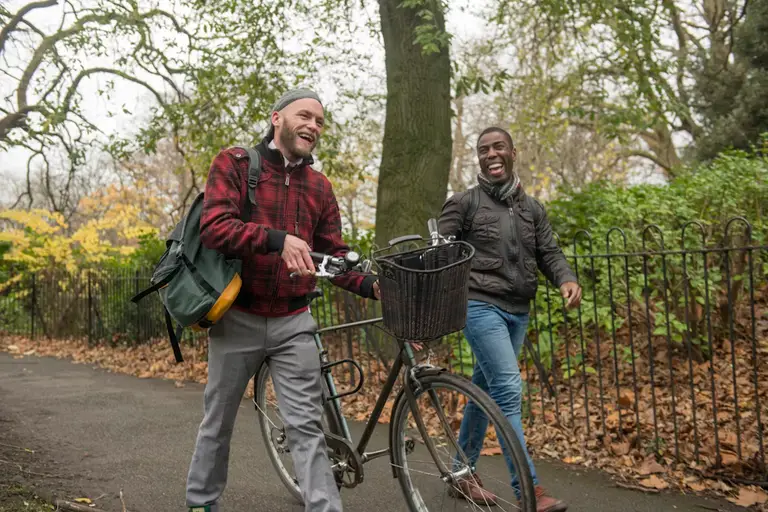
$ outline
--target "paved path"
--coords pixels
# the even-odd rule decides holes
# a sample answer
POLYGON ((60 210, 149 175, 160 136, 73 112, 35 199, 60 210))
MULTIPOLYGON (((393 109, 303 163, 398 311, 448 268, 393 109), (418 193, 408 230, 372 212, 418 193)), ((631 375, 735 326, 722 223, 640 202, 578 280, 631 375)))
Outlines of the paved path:
MULTIPOLYGON (((31 356, 19 360, 0 352, 0 438, 13 440, 13 445, 36 449, 37 465, 28 465, 39 473, 57 475, 48 482, 72 497, 83 496, 98 498, 98 505, 108 511, 123 511, 118 495, 122 491, 129 512, 166 512, 183 511, 185 478, 198 424, 202 414, 202 384, 189 384, 177 389, 171 381, 149 379, 143 380, 61 360, 31 356)), ((742 510, 726 502, 670 493, 651 495, 615 487, 602 472, 580 470, 540 460, 537 465, 541 478, 554 493, 570 502, 572 512, 638 511, 645 512, 724 510, 731 511, 742 510)), ((298 512, 302 510, 287 494, 273 471, 263 447, 254 409, 244 400, 233 438, 229 483, 222 504, 227 512, 275 511, 298 512)), ((346 511, 406 510, 397 482, 392 478, 385 458, 366 464, 366 481, 358 488, 342 492, 346 511)), ((370 449, 383 448, 386 442, 386 424, 374 436, 370 449)), ((353 424, 353 436, 361 431, 360 425, 353 424)))

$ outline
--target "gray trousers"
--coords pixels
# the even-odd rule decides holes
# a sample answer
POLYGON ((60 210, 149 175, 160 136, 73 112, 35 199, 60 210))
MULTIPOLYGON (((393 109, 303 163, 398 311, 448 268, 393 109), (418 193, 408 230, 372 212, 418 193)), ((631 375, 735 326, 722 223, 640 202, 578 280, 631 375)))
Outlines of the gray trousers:
POLYGON ((282 318, 264 318, 232 309, 209 331, 208 379, 204 395, 204 418, 200 426, 188 476, 186 499, 188 507, 210 505, 212 512, 219 512, 217 503, 226 486, 231 438, 238 410, 248 383, 266 359, 269 366, 286 432, 288 443, 307 512, 342 512, 341 501, 327 455, 327 449, 321 425, 322 407, 322 388, 319 356, 313 337, 317 325, 309 312, 282 318))

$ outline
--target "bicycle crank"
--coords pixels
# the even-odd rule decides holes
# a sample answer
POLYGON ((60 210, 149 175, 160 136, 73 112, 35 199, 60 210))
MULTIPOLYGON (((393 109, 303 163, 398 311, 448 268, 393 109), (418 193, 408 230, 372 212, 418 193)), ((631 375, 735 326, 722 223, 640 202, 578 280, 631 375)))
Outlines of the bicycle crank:
POLYGON ((362 483, 364 478, 363 465, 363 460, 348 440, 342 437, 326 432, 325 437, 327 445, 332 452, 332 465, 339 484, 347 488, 353 488, 362 483))

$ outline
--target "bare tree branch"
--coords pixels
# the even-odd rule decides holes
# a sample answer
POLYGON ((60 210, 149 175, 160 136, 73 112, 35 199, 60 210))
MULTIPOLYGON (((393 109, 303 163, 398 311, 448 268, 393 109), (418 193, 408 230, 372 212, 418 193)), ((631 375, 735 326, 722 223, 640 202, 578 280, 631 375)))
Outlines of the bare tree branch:
POLYGON ((80 71, 71 84, 67 92, 61 108, 65 112, 69 111, 72 98, 77 91, 80 82, 85 78, 94 74, 111 74, 132 82, 139 84, 151 92, 163 107, 168 106, 162 95, 146 82, 123 71, 118 69, 102 67, 96 67, 80 71))
POLYGON ((40 8, 50 7, 57 4, 57 0, 45 0, 43 1, 30 3, 20 9, 0 31, 0 55, 4 50, 5 44, 11 32, 15 30, 19 23, 23 20, 24 16, 33 10, 40 8))
POLYGON ((136 25, 144 22, 148 19, 157 16, 170 19, 178 31, 189 36, 186 30, 182 28, 174 17, 165 11, 158 9, 153 9, 145 13, 127 17, 121 19, 113 13, 103 13, 87 15, 79 18, 75 24, 64 30, 59 31, 48 37, 44 38, 36 50, 23 74, 17 89, 17 103, 19 111, 27 107, 27 91, 30 80, 41 64, 46 53, 52 49, 56 43, 85 29, 87 24, 92 23, 107 25, 118 22, 128 25, 136 25))
POLYGON ((17 112, 13 112, 0 119, 0 142, 5 141, 8 134, 13 128, 22 127, 26 117, 30 113, 35 112, 39 112, 46 115, 47 111, 44 107, 35 105, 37 106, 27 106, 17 112))
POLYGON ((657 156, 650 152, 642 150, 636 149, 629 149, 622 152, 621 156, 625 158, 632 157, 641 157, 650 160, 663 169, 668 172, 670 170, 664 162, 660 160, 657 156))

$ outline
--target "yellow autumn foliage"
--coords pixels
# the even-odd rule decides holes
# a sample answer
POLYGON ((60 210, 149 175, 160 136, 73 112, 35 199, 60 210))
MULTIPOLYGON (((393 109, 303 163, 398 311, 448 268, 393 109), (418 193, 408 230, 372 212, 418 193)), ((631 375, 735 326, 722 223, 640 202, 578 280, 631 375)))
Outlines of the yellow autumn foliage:
POLYGON ((140 197, 135 189, 127 189, 112 185, 82 200, 78 210, 78 222, 70 227, 60 214, 39 209, 23 210, 0 210, 0 222, 3 226, 0 236, 0 242, 8 242, 12 248, 2 257, 7 261, 18 263, 30 270, 57 267, 73 271, 129 256, 135 250, 139 236, 157 232, 143 215, 143 209, 153 199, 140 197))

